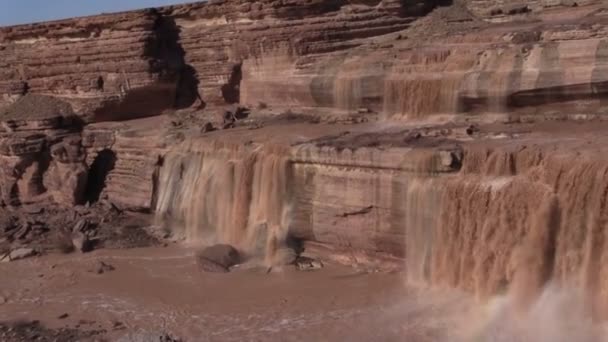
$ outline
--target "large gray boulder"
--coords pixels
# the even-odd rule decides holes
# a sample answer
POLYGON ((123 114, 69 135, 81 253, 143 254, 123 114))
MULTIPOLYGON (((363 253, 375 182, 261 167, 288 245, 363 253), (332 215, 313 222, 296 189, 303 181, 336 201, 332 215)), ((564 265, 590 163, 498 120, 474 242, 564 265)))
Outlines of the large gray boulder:
POLYGON ((230 268, 240 263, 240 253, 232 246, 224 244, 218 244, 204 249, 196 255, 197 262, 203 271, 217 273, 224 273, 229 272, 230 268))

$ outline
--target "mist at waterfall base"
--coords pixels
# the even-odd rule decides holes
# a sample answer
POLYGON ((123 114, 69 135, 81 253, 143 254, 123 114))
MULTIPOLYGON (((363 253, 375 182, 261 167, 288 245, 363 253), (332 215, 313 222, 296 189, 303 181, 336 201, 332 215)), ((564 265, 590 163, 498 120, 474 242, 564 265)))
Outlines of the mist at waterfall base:
MULTIPOLYGON (((608 333, 599 316, 591 286, 585 284, 586 266, 577 277, 582 281, 563 282, 552 279, 555 227, 561 224, 556 216, 558 202, 553 193, 545 188, 517 180, 498 178, 485 182, 472 182, 465 174, 449 178, 421 177, 404 180, 401 185, 406 196, 403 204, 406 253, 406 274, 403 285, 407 294, 395 300, 396 305, 359 327, 353 327, 353 340, 357 340, 377 329, 378 338, 402 338, 409 341, 608 341, 608 333), (470 230, 481 225, 487 232, 476 237, 470 230), (502 267, 499 271, 483 261, 489 258, 502 267), (517 241, 509 241, 513 230, 519 232, 517 241), (485 210, 478 210, 476 206, 484 204, 485 210), (510 255, 505 248, 516 250, 510 255), (493 246, 498 241, 502 246, 493 246)), ((156 207, 157 217, 176 234, 182 234, 188 243, 199 245, 226 243, 234 245, 251 260, 269 266, 277 265, 282 250, 287 249, 287 239, 293 205, 292 171, 288 151, 269 147, 249 149, 243 146, 214 143, 209 145, 188 141, 167 154, 158 176, 156 207)))

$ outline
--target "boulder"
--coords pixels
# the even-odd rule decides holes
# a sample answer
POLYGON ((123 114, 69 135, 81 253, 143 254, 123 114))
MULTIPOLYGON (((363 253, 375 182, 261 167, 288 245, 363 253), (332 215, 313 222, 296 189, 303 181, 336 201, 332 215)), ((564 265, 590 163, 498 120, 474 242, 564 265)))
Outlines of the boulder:
POLYGON ((240 256, 238 251, 232 246, 224 244, 218 244, 204 249, 196 255, 197 262, 203 271, 215 273, 224 273, 229 272, 230 268, 240 262, 240 256))

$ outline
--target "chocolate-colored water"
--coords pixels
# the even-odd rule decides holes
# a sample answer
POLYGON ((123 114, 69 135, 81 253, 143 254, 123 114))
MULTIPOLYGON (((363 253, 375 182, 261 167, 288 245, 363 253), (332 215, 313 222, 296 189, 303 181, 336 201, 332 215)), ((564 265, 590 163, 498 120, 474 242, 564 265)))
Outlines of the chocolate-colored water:
POLYGON ((133 250, 101 251, 78 258, 57 255, 11 263, 0 264, 0 273, 4 275, 0 293, 7 301, 0 306, 0 321, 23 319, 35 319, 50 327, 76 326, 79 320, 94 321, 92 325, 83 325, 81 329, 107 329, 110 340, 135 331, 167 331, 189 341, 240 341, 247 340, 266 341, 337 340, 343 337, 358 340, 368 340, 374 336, 399 337, 397 324, 385 330, 368 329, 370 322, 399 308, 398 303, 406 297, 400 274, 363 274, 351 268, 329 265, 318 272, 297 272, 291 266, 280 272, 266 273, 266 269, 242 269, 229 274, 214 275, 201 272, 196 265, 193 251, 178 247, 133 250), (96 272, 99 260, 114 266, 115 270, 100 274, 96 272), (127 329, 114 331, 115 322, 122 322, 127 329), (70 314, 68 318, 58 319, 64 313, 70 314))
POLYGON ((0 272, 4 275, 0 292, 4 302, 0 307, 0 321, 38 320, 48 328, 68 327, 106 332, 91 339, 115 341, 127 336, 168 333, 188 341, 333 341, 341 340, 364 341, 603 341, 604 330, 585 316, 584 303, 575 292, 553 286, 546 289, 525 314, 518 313, 510 296, 498 297, 483 304, 464 294, 455 291, 414 289, 405 285, 403 274, 371 273, 331 264, 318 272, 298 272, 291 268, 271 273, 247 267, 229 274, 216 275, 199 272, 190 250, 180 247, 116 251, 101 251, 78 258, 57 255, 11 263, 0 264, 0 272), (116 269, 99 274, 97 270, 100 260, 116 269))

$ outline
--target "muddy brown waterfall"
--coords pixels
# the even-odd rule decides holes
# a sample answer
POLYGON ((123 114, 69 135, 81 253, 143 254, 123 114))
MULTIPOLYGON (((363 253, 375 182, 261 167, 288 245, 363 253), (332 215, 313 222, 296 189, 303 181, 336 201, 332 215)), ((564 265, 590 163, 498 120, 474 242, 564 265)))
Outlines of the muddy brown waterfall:
POLYGON ((285 243, 289 226, 290 197, 289 184, 291 176, 290 162, 284 150, 270 147, 251 149, 242 146, 216 143, 207 145, 196 141, 188 141, 168 153, 160 172, 156 210, 158 219, 168 226, 176 233, 183 234, 188 242, 196 244, 227 243, 237 247, 248 256, 264 258, 266 263, 271 263, 275 252, 285 243))
POLYGON ((533 148, 513 154, 474 149, 465 152, 463 169, 458 173, 431 178, 417 177, 407 183, 404 216, 407 273, 409 284, 431 287, 464 289, 485 303, 496 296, 508 298, 508 306, 518 317, 540 314, 537 310, 548 310, 541 315, 557 310, 561 299, 578 301, 576 320, 582 322, 591 319, 601 322, 606 316, 604 267, 599 264, 603 258, 605 246, 604 218, 606 209, 606 166, 589 158, 581 158, 579 165, 573 167, 561 156, 544 156, 533 148))

